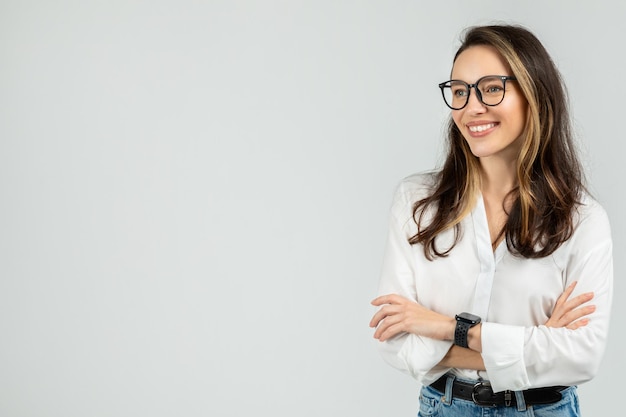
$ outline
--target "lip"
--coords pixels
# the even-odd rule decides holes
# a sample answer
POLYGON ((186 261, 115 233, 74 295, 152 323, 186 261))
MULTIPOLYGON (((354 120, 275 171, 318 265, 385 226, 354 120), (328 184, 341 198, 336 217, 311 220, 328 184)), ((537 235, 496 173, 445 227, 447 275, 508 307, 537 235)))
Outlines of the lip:
POLYGON ((495 130, 499 126, 499 122, 482 120, 480 121, 476 121, 470 122, 465 124, 469 135, 473 137, 480 137, 485 136, 489 134, 495 130), (477 127, 483 127, 485 130, 473 130, 470 128, 475 128, 477 127))

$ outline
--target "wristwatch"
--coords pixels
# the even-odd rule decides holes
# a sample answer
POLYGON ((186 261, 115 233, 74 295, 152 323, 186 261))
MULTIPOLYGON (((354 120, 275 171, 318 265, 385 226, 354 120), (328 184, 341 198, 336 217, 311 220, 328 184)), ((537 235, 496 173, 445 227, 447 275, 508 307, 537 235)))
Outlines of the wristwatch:
POLYGON ((464 312, 455 316, 456 322, 454 344, 464 348, 468 348, 468 330, 481 322, 481 318, 471 313, 464 312))

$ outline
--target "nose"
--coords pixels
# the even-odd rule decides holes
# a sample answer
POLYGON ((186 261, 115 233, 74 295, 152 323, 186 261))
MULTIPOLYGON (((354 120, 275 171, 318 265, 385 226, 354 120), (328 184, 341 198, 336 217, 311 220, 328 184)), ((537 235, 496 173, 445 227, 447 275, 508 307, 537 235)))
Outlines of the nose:
POLYGON ((469 111, 473 113, 480 113, 485 111, 486 107, 479 98, 478 93, 475 87, 470 88, 468 101, 466 108, 469 111))

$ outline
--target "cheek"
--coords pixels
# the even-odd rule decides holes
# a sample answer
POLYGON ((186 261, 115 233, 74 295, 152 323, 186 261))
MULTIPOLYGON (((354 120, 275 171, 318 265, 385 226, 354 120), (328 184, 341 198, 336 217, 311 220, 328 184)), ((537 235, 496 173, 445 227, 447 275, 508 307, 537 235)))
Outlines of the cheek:
POLYGON ((517 128, 524 129, 526 125, 528 107, 527 103, 520 101, 516 103, 510 103, 513 104, 506 109, 511 121, 515 124, 517 128))
POLYGON ((462 116, 462 111, 453 111, 452 116, 453 121, 456 126, 460 132, 461 133, 461 137, 463 137, 466 141, 471 139, 470 138, 468 132, 464 127, 465 126, 463 122, 462 123, 463 114, 462 116))

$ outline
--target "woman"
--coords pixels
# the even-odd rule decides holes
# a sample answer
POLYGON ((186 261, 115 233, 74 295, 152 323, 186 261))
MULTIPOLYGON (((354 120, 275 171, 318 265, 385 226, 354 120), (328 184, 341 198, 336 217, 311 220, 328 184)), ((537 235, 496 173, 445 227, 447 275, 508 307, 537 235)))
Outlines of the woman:
POLYGON ((605 347, 612 296, 612 244, 607 213, 585 191, 580 165, 573 145, 565 91, 558 71, 539 39, 523 27, 503 25, 469 28, 454 59, 450 80, 439 85, 452 116, 448 131, 448 155, 442 168, 436 172, 413 175, 403 180, 397 190, 391 211, 389 235, 379 293, 372 305, 380 307, 371 320, 384 358, 393 366, 407 372, 422 383, 419 415, 461 416, 482 415, 483 407, 500 407, 499 416, 579 415, 576 387, 596 375, 605 347))

